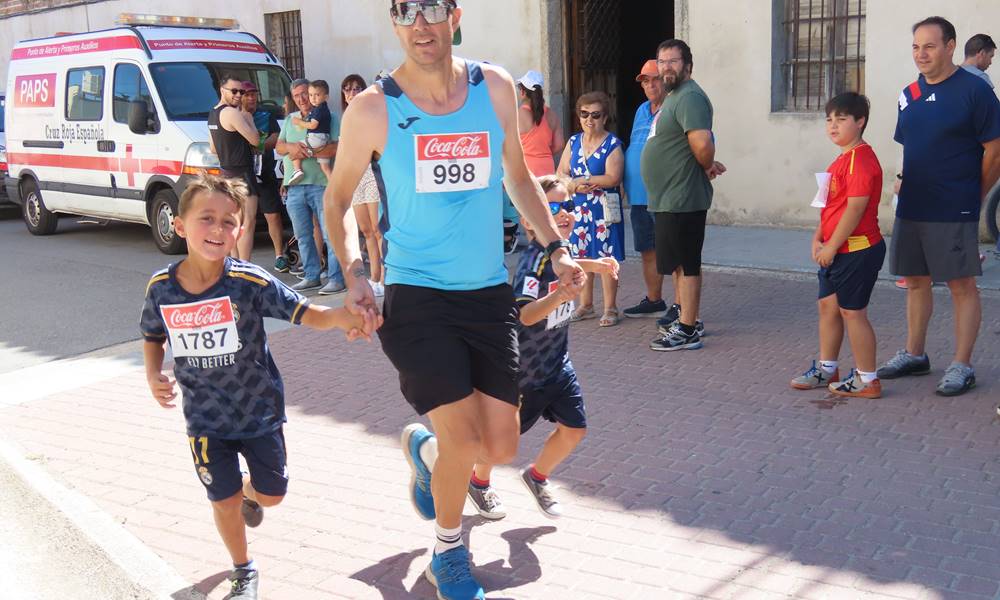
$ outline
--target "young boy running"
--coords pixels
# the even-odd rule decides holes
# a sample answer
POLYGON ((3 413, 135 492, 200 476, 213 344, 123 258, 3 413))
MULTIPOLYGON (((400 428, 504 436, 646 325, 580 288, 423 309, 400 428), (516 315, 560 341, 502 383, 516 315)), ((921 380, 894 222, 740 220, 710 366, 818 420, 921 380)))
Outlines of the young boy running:
MULTIPOLYGON (((576 291, 560 285, 551 265, 528 220, 522 220, 531 242, 520 261, 513 283, 517 305, 520 309, 518 339, 520 354, 520 430, 522 435, 542 417, 557 424, 533 464, 521 471, 521 480, 545 516, 553 519, 562 516, 562 509, 548 482, 548 475, 570 455, 586 434, 586 415, 582 394, 568 351, 568 325, 574 309, 573 302, 576 291)), ((574 226, 573 203, 565 181, 556 175, 547 175, 538 179, 561 235, 568 236, 574 226)), ((500 497, 490 485, 491 464, 476 464, 467 493, 482 517, 499 520, 506 515, 500 497)), ((617 280, 619 264, 611 257, 597 260, 577 260, 583 271, 610 275, 617 280)))
POLYGON ((258 595, 258 570, 248 553, 245 526, 256 527, 263 519, 263 509, 281 503, 287 488, 286 452, 282 428, 285 418, 282 380, 268 348, 263 322, 265 315, 318 329, 338 328, 348 332, 348 339, 358 338, 365 325, 364 317, 352 315, 347 310, 314 305, 270 275, 266 269, 228 257, 241 234, 247 187, 237 180, 206 176, 192 182, 182 194, 174 230, 187 241, 188 257, 154 274, 147 287, 140 326, 144 339, 144 359, 149 387, 155 400, 168 409, 175 408, 175 381, 162 372, 167 341, 173 353, 176 382, 181 386, 188 439, 196 471, 212 505, 215 524, 232 558, 231 590, 226 599, 256 599, 258 595), (241 473, 237 455, 243 454, 250 474, 241 473))
POLYGON ((877 398, 881 397, 881 385, 876 373, 876 340, 866 309, 887 249, 878 228, 877 215, 882 185, 882 170, 874 151, 862 138, 868 120, 870 103, 865 96, 850 91, 834 97, 826 105, 826 129, 831 141, 840 147, 841 155, 828 167, 829 191, 812 244, 812 256, 819 266, 819 297, 818 301, 820 356, 805 373, 791 381, 792 388, 805 390, 826 386, 833 394, 850 397, 877 398), (843 381, 839 381, 838 357, 843 337, 845 324, 856 366, 843 381))

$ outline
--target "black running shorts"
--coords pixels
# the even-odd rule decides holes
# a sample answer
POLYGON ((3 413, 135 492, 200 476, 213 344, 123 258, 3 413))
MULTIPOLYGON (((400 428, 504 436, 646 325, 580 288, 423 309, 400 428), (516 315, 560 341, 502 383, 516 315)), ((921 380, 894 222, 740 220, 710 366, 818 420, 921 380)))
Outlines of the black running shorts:
POLYGON ((260 189, 260 184, 255 174, 253 173, 252 168, 232 170, 222 169, 221 173, 223 177, 231 179, 237 179, 242 181, 248 186, 248 195, 259 198, 261 194, 260 189))
POLYGON ((384 352, 398 371, 402 394, 419 415, 470 396, 474 390, 518 406, 518 374, 517 315, 512 288, 507 284, 472 291, 450 291, 392 283, 386 286, 383 310, 384 324, 378 331, 384 352))
POLYGON ((678 267, 682 267, 682 274, 690 277, 699 276, 701 272, 702 252, 705 234, 707 211, 678 213, 655 212, 655 250, 658 273, 670 276, 678 267))

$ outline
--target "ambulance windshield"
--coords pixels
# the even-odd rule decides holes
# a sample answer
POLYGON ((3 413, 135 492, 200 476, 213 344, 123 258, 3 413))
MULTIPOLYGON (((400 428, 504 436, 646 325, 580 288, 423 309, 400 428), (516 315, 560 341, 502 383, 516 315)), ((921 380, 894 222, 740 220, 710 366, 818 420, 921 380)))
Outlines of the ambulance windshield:
POLYGON ((272 111, 280 111, 290 83, 287 73, 280 66, 263 64, 182 62, 178 63, 155 63, 149 66, 151 74, 169 119, 175 121, 206 121, 209 112, 219 101, 220 78, 230 76, 254 83, 259 90, 259 108, 272 111))

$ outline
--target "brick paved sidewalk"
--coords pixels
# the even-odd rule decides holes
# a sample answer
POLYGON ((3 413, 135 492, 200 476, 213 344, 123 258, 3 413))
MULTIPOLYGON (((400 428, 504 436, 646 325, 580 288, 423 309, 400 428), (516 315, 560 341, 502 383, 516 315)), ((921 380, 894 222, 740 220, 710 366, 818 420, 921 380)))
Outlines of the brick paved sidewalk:
MULTIPOLYGON (((709 333, 704 351, 663 354, 646 350, 654 322, 630 319, 614 329, 599 329, 593 320, 572 326, 572 352, 586 396, 592 432, 555 479, 569 514, 560 521, 544 520, 518 483, 514 467, 497 469, 493 479, 508 506, 508 518, 491 523, 469 515, 466 520, 477 573, 491 598, 545 599, 760 598, 995 598, 1000 588, 1000 465, 994 409, 1000 375, 1000 299, 984 299, 985 321, 976 357, 980 387, 959 399, 944 399, 931 393, 950 356, 950 300, 939 294, 930 345, 933 376, 885 383, 886 397, 877 401, 834 401, 822 392, 794 392, 786 384, 815 355, 814 281, 741 273, 708 273, 703 314, 709 333)), ((398 432, 414 418, 398 392, 395 375, 376 344, 346 344, 341 337, 296 328, 272 336, 272 346, 287 386, 291 488, 285 504, 269 511, 263 525, 250 533, 252 550, 262 566, 262 589, 269 600, 328 598, 432 598, 433 590, 421 574, 429 558, 432 525, 418 520, 406 499, 407 468, 398 447, 398 432)), ((141 368, 112 379, 0 410, 0 433, 63 482, 90 497, 212 599, 225 595, 226 554, 214 529, 205 495, 192 470, 180 411, 163 411, 148 396, 141 368)), ((882 359, 902 345, 904 294, 881 286, 871 306, 882 359)), ((550 429, 544 422, 524 437, 516 467, 528 463, 550 429)), ((641 296, 638 266, 633 260, 623 268, 623 306, 641 296)))

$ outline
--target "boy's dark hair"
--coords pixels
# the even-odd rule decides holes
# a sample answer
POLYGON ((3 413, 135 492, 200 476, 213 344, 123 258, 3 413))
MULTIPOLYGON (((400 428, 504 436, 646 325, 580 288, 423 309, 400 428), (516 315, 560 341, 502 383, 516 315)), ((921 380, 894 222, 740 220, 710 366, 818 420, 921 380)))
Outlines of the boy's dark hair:
POLYGON ((997 50, 997 45, 989 35, 980 33, 972 36, 966 43, 964 49, 965 58, 970 58, 976 56, 979 52, 984 51, 997 50))
POLYGON ((328 83, 324 80, 318 79, 310 82, 308 87, 312 87, 321 90, 324 94, 329 95, 330 89, 328 83))
POLYGON ((864 118, 865 122, 862 128, 862 134, 867 126, 870 112, 870 101, 866 96, 855 92, 844 92, 830 99, 825 106, 825 113, 827 116, 834 115, 849 115, 857 120, 864 118))
POLYGON ((248 196, 248 186, 242 179, 230 179, 206 173, 202 173, 188 184, 181 196, 178 207, 178 215, 182 217, 190 210, 195 198, 200 194, 220 193, 232 199, 238 208, 240 223, 244 222, 246 200, 248 196))
POLYGON ((568 193, 570 182, 566 177, 558 174, 550 174, 536 178, 543 192, 546 193, 557 187, 563 187, 568 193))
POLYGON ((946 45, 949 41, 956 40, 957 36, 955 27, 951 22, 944 18, 939 16, 931 16, 913 25, 911 33, 915 33, 920 27, 933 25, 937 26, 941 29, 943 37, 943 41, 946 45))
POLYGON ((660 52, 664 50, 676 48, 680 50, 682 59, 689 70, 693 71, 693 57, 692 52, 688 44, 682 40, 678 39, 669 39, 659 44, 656 54, 657 58, 660 52))

